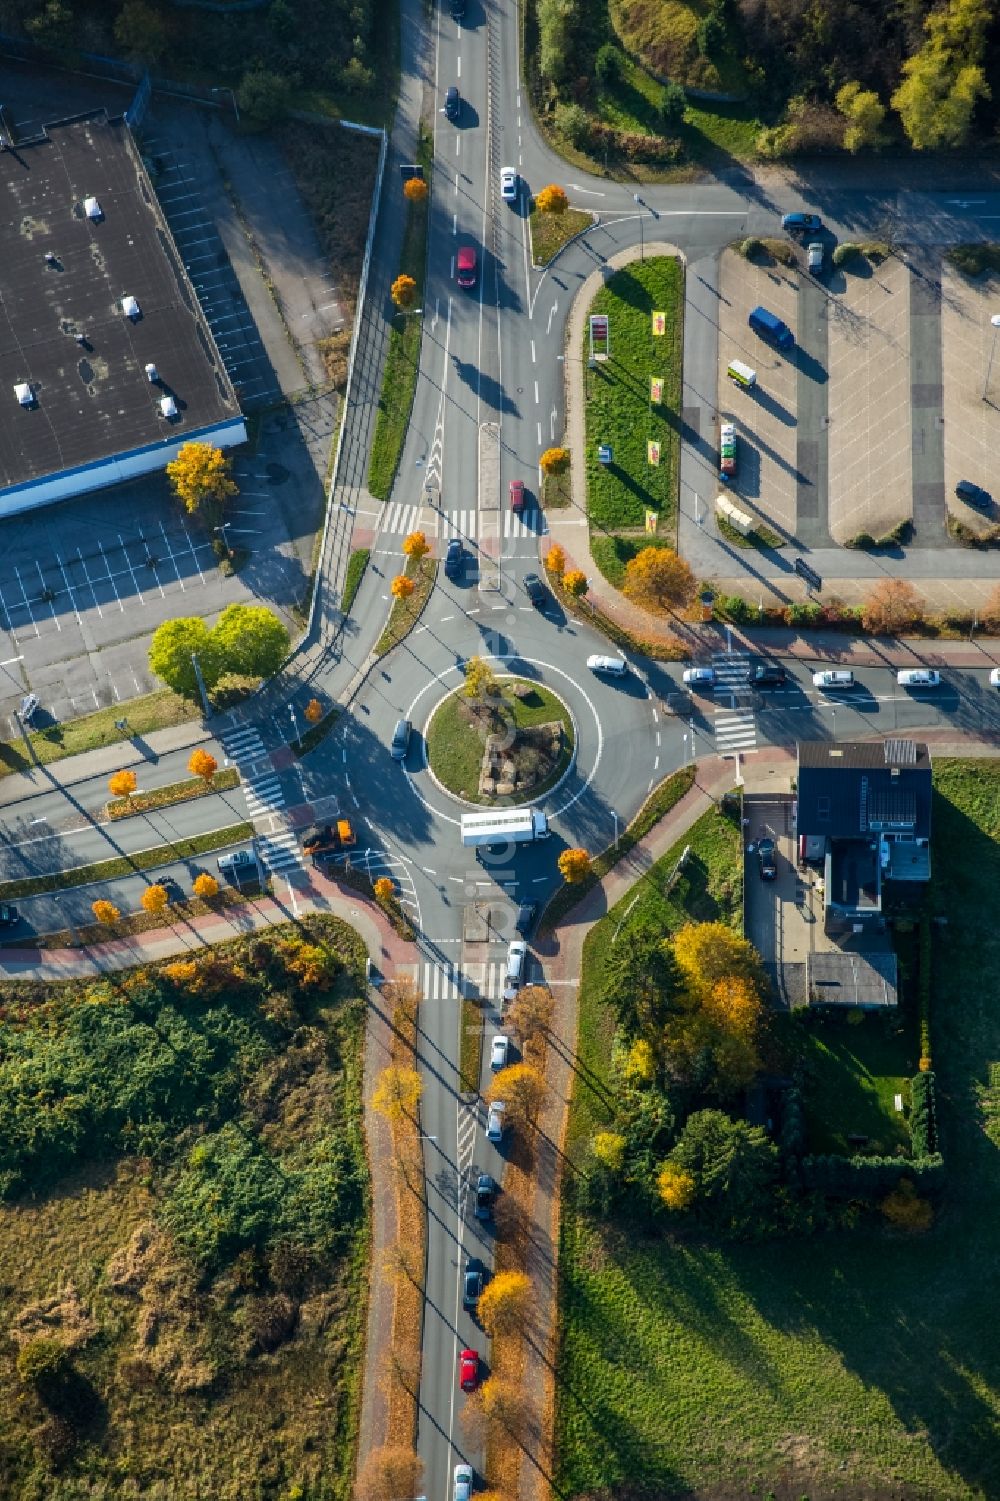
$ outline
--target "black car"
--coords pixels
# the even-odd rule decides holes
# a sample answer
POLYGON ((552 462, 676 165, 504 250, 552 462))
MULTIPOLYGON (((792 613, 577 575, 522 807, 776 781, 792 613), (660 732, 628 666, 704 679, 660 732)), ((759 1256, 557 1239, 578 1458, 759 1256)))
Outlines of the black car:
POLYGON ((476 1218, 482 1220, 488 1220, 491 1216, 495 1190, 495 1185, 491 1176, 487 1174, 480 1174, 477 1181, 474 1213, 476 1218))
POLYGON ((543 606, 546 602, 547 592, 540 577, 534 573, 529 573, 524 576, 524 588, 532 604, 538 607, 543 606))
POLYGON ((475 1310, 483 1290, 484 1280, 484 1273, 482 1263, 476 1259, 470 1259, 467 1263, 463 1278, 463 1305, 466 1309, 475 1310))
POLYGON ((762 880, 769 881, 775 879, 777 874, 775 843, 772 838, 761 838, 757 844, 757 852, 760 876, 762 880))
POLYGON ((767 663, 760 663, 753 670, 751 678, 752 685, 757 688, 783 687, 787 680, 786 669, 779 664, 767 663))
POLYGON ((466 9, 466 0, 451 0, 450 11, 452 18, 457 21, 464 17, 466 9))
POLYGON ((460 118, 462 106, 462 100, 457 86, 453 85, 447 88, 445 97, 444 110, 447 119, 454 122, 460 118))
POLYGON ((464 562, 465 554, 463 545, 460 539, 452 536, 448 543, 444 566, 446 577, 453 579, 460 577, 464 570, 464 562))
POLYGON ((520 903, 515 922, 516 931, 524 936, 528 933, 534 921, 538 908, 538 902, 520 903))
POLYGON ((16 926, 20 919, 18 909, 14 906, 10 904, 0 904, 0 928, 10 928, 16 926))
POLYGON ((988 492, 972 482, 967 480, 960 480, 955 487, 956 496, 969 504, 980 508, 987 509, 991 506, 991 497, 988 492))

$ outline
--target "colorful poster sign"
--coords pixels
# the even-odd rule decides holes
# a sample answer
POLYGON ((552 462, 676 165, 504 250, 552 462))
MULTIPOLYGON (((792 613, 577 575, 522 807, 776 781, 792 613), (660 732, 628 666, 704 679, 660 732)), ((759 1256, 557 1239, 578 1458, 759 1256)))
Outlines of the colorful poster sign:
POLYGON ((664 311, 653 311, 651 316, 652 320, 652 334, 655 336, 661 336, 665 335, 666 329, 666 317, 664 311))
POLYGON ((657 526, 657 512, 646 509, 645 516, 645 530, 650 533, 655 533, 657 526))
POLYGON ((652 440, 647 441, 647 461, 649 465, 655 467, 659 466, 660 460, 660 441, 652 440))
POLYGON ((661 404, 663 398, 663 378, 659 377, 651 377, 650 382, 650 402, 655 405, 661 404))

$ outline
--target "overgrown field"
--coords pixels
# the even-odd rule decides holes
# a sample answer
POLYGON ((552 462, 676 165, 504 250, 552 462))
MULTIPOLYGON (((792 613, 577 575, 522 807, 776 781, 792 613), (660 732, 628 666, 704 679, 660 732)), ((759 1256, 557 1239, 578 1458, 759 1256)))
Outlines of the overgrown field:
MULTIPOLYGON (((566 1208, 561 1251, 563 1285, 556 1486, 566 1496, 621 1492, 641 1474, 646 1488, 664 1497, 739 1498, 772 1494, 783 1501, 853 1498, 964 1501, 1000 1495, 1000 1357, 991 1312, 1000 1297, 1000 1013, 1000 937, 993 900, 1000 876, 1000 761, 940 761, 935 767, 932 909, 947 922, 935 926, 931 1026, 948 1189, 932 1230, 921 1236, 883 1229, 864 1218, 851 1230, 740 1244, 601 1226, 566 1208)), ((610 1020, 596 1003, 601 963, 621 912, 612 913, 588 938, 581 1005, 577 1093, 571 1114, 570 1152, 578 1160, 589 1136, 607 1118, 602 1096, 611 1038, 610 1020)), ((877 1049, 861 1058, 847 1028, 847 1042, 874 1078, 892 1062, 877 1049)), ((688 840, 697 851, 715 814, 696 824, 688 840)))
POLYGON ((4 986, 0 1007, 0 1270, 4 1335, 0 1353, 0 1495, 20 1501, 73 1501, 81 1497, 240 1501, 248 1497, 335 1501, 349 1492, 358 1399, 358 1362, 364 1309, 367 1173, 360 1125, 364 954, 356 934, 336 919, 316 919, 170 965, 127 972, 84 987, 4 986))

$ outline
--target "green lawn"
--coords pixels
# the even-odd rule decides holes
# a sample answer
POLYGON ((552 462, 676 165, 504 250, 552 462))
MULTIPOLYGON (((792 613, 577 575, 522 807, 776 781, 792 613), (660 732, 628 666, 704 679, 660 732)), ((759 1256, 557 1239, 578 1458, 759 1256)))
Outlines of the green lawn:
POLYGON ((131 737, 147 735, 156 730, 198 719, 200 711, 193 703, 165 688, 129 701, 124 707, 120 704, 112 705, 80 718, 30 732, 31 753, 27 749, 22 735, 13 741, 0 743, 0 776, 27 770, 35 763, 49 764, 58 760, 112 744, 127 742, 131 737), (127 729, 123 732, 115 726, 127 714, 127 729))
MULTIPOLYGON (((681 370, 684 280, 680 261, 669 256, 632 263, 615 274, 596 295, 590 311, 609 316, 610 358, 585 375, 587 393, 586 414, 588 509, 592 532, 644 527, 646 509, 656 511, 661 534, 675 536, 679 471, 681 370), (653 408, 650 402, 650 377, 663 378, 663 401, 653 408), (660 463, 655 468, 647 464, 647 439, 660 443, 660 463), (610 443, 614 458, 610 467, 598 464, 597 444, 610 443), (666 332, 662 337, 652 334, 652 311, 666 314, 666 332)), ((586 359, 590 349, 586 336, 580 354, 586 359)))
POLYGON ((636 536, 616 536, 593 532, 591 536, 591 554, 603 577, 616 588, 621 589, 624 584, 627 564, 645 547, 670 547, 675 539, 644 534, 636 536))
MULTIPOLYGON (((387 500, 391 492, 406 436, 418 377, 423 320, 414 312, 400 311, 393 314, 369 463, 368 488, 377 499, 387 500)), ((427 228, 430 197, 430 192, 422 202, 407 204, 407 221, 398 273, 409 275, 416 283, 414 310, 422 306, 427 253, 427 228)), ((422 124, 416 160, 424 166, 424 175, 430 188, 433 140, 422 124)))
POLYGON ((545 213, 535 208, 530 215, 531 250, 533 265, 546 266, 570 239, 586 230, 593 222, 593 215, 583 210, 569 208, 562 214, 545 213))
MULTIPOLYGON (((705 1244, 679 1237, 642 1241, 613 1229, 604 1238, 567 1209, 560 1261, 564 1284, 556 1485, 561 1496, 619 1491, 641 1471, 647 1489, 665 1498, 799 1497, 969 1501, 1000 1495, 1000 1362, 991 1312, 1000 1298, 1000 1157, 984 1130, 979 1094, 1000 1054, 1000 938, 993 901, 1000 879, 1000 761, 936 763, 932 906, 948 923, 936 928, 932 1022, 940 1115, 950 1186, 937 1224, 928 1236, 911 1238, 862 1223, 854 1232, 774 1241, 758 1246, 705 1244)), ((594 1005, 595 979, 609 928, 603 924, 588 937, 581 1001, 578 1086, 571 1117, 570 1150, 576 1153, 601 1116, 600 1081, 606 1070, 609 1027, 594 1005)), ((828 1097, 833 1123, 839 1106, 831 1098, 837 1076, 890 1080, 882 1042, 846 1026, 829 1062, 828 1097)))
POLYGON ((908 1115, 911 1079, 917 1070, 919 1051, 916 1028, 910 1015, 849 1013, 803 1018, 776 1017, 773 1023, 790 1061, 795 1058, 804 1069, 803 1099, 810 1152, 852 1155, 858 1148, 848 1141, 853 1134, 870 1138, 864 1150, 876 1155, 894 1156, 897 1147, 909 1151, 908 1115), (895 1111, 895 1095, 903 1096, 904 1113, 895 1111))
MULTIPOLYGON (((463 695, 460 690, 441 703, 431 720, 427 738, 427 756, 431 768, 446 788, 472 802, 489 802, 501 806, 518 804, 526 794, 520 791, 512 797, 484 798, 479 796, 478 785, 484 749, 484 740, 479 730, 462 711, 463 695)), ((546 687, 531 683, 532 693, 524 699, 504 693, 505 701, 513 712, 515 726, 520 730, 559 720, 564 727, 564 742, 562 754, 552 774, 526 792, 533 798, 539 796, 561 776, 569 762, 574 744, 573 724, 569 711, 559 698, 546 687)))

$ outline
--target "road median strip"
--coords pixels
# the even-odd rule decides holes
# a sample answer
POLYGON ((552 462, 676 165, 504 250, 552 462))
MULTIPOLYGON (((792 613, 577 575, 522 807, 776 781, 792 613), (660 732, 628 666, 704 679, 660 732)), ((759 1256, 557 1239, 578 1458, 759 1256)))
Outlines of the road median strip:
POLYGON ((105 806, 109 821, 117 822, 130 817, 237 787, 241 783, 238 768, 230 767, 214 773, 210 779, 195 777, 154 789, 147 793, 137 792, 126 798, 113 799, 105 806))
POLYGON ((214 851, 253 837, 253 825, 245 821, 214 830, 195 837, 160 845, 130 854, 37 876, 27 877, 0 883, 0 900, 29 897, 119 878, 214 851))

